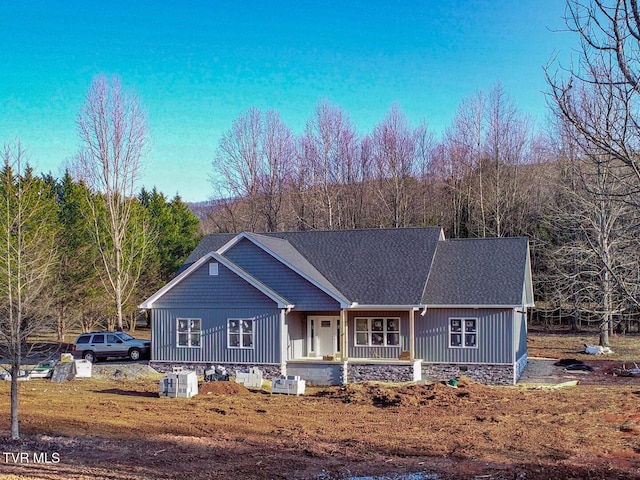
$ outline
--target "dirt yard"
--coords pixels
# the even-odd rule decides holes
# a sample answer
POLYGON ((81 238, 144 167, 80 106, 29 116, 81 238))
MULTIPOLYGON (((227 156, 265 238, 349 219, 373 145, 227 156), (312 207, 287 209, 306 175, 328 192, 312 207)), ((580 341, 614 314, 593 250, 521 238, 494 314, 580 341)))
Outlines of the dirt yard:
MULTIPOLYGON (((0 478, 50 479, 69 478, 144 479, 339 479, 365 477, 428 479, 640 479, 640 377, 614 376, 620 367, 640 358, 640 336, 614 339, 612 356, 595 358, 580 353, 584 343, 593 343, 593 339, 572 335, 531 334, 530 356, 542 360, 548 376, 530 375, 516 387, 489 387, 461 378, 457 389, 438 383, 430 385, 365 384, 308 390, 303 397, 273 395, 266 391, 251 391, 231 382, 201 383, 199 395, 191 399, 158 398, 158 378, 144 366, 99 365, 93 378, 61 383, 35 379, 21 384, 21 442, 1 441, 0 478), (570 374, 547 359, 576 358, 594 366, 594 372, 570 374), (567 378, 578 379, 578 386, 562 387, 567 378)), ((0 383, 0 430, 9 430, 9 383, 0 383)))

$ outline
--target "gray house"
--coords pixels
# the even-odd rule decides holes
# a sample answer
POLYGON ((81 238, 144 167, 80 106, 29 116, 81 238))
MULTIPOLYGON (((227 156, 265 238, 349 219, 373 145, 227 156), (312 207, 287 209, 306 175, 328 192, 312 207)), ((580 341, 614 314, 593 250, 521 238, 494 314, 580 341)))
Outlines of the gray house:
POLYGON ((232 370, 258 366, 265 376, 299 375, 311 384, 337 384, 370 380, 444 380, 461 374, 488 384, 515 384, 527 362, 527 308, 534 306, 528 240, 521 238, 446 240, 440 227, 294 232, 259 234, 214 234, 204 237, 175 278, 140 306, 152 312, 152 364, 160 369, 178 364, 200 369, 211 364, 223 365, 232 370))

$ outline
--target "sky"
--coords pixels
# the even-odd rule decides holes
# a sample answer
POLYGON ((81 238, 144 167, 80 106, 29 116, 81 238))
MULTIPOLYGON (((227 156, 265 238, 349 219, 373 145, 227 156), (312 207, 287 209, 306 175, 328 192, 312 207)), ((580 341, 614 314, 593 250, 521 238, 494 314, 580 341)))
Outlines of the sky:
POLYGON ((542 125, 547 115, 543 66, 553 57, 567 58, 578 39, 563 31, 564 0, 505 1, 487 0, 413 0, 177 1, 130 1, 23 0, 0 2, 0 142, 12 144, 17 140, 27 149, 29 161, 36 171, 62 177, 66 165, 81 147, 75 121, 95 75, 118 76, 124 86, 134 92, 147 113, 150 147, 144 158, 145 167, 139 187, 156 188, 170 199, 177 194, 186 202, 206 201, 213 196, 212 165, 221 135, 231 128, 233 120, 252 107, 276 111, 295 133, 301 133, 320 100, 342 107, 361 133, 368 133, 396 103, 414 126, 425 120, 437 138, 445 131, 462 101, 500 82, 520 110, 542 125))

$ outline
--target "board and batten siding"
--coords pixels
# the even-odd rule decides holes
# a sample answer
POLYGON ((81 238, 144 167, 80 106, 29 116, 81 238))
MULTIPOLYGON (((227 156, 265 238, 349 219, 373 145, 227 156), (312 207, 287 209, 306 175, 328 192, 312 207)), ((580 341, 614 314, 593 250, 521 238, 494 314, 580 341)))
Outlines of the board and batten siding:
POLYGON ((204 264, 197 269, 167 292, 154 303, 154 308, 185 306, 189 308, 216 307, 222 306, 227 307, 273 307, 275 302, 235 273, 221 264, 218 264, 218 275, 209 275, 209 264, 218 262, 212 261, 204 264))
POLYGON ((477 363, 500 364, 513 364, 514 360, 513 323, 513 309, 447 309, 429 308, 425 316, 415 315, 415 334, 416 338, 415 357, 425 362, 442 363, 477 363), (477 318, 477 338, 478 348, 449 348, 449 318, 477 318))
POLYGON ((516 348, 515 359, 516 361, 526 354, 527 354, 527 312, 520 309, 515 309, 514 314, 514 340, 516 348))
POLYGON ((409 351, 409 311, 352 311, 348 313, 348 358, 377 359, 377 358, 398 359, 402 351, 409 351), (400 346, 355 346, 356 337, 355 318, 400 318, 400 346))
POLYGON ((181 362, 258 363, 276 364, 281 362, 280 355, 280 309, 273 308, 154 308, 152 315, 152 346, 151 359, 155 361, 181 362), (254 319, 254 348, 248 349, 228 348, 227 335, 227 319, 254 319), (202 335, 201 340, 201 347, 177 347, 177 322, 177 318, 201 318, 202 335))
POLYGON ((260 248, 247 239, 242 239, 225 253, 225 257, 229 259, 244 270, 278 293, 294 305, 296 310, 340 310, 339 302, 294 271, 260 248))

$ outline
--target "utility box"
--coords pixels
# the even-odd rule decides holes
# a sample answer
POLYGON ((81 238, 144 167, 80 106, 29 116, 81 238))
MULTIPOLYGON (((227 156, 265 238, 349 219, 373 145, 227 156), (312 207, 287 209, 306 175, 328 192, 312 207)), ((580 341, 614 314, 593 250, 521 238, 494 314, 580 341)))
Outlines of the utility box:
POLYGON ((272 393, 277 393, 293 395, 297 395, 304 394, 305 388, 305 381, 298 376, 283 376, 279 378, 272 381, 272 393))
POLYGON ((261 370, 256 367, 254 367, 247 370, 237 371, 236 374, 236 383, 240 384, 248 388, 261 388, 262 386, 263 379, 261 370))
POLYGON ((198 383, 196 373, 193 371, 181 371, 176 373, 171 373, 161 379, 159 387, 159 395, 174 398, 190 398, 198 394, 198 383))

